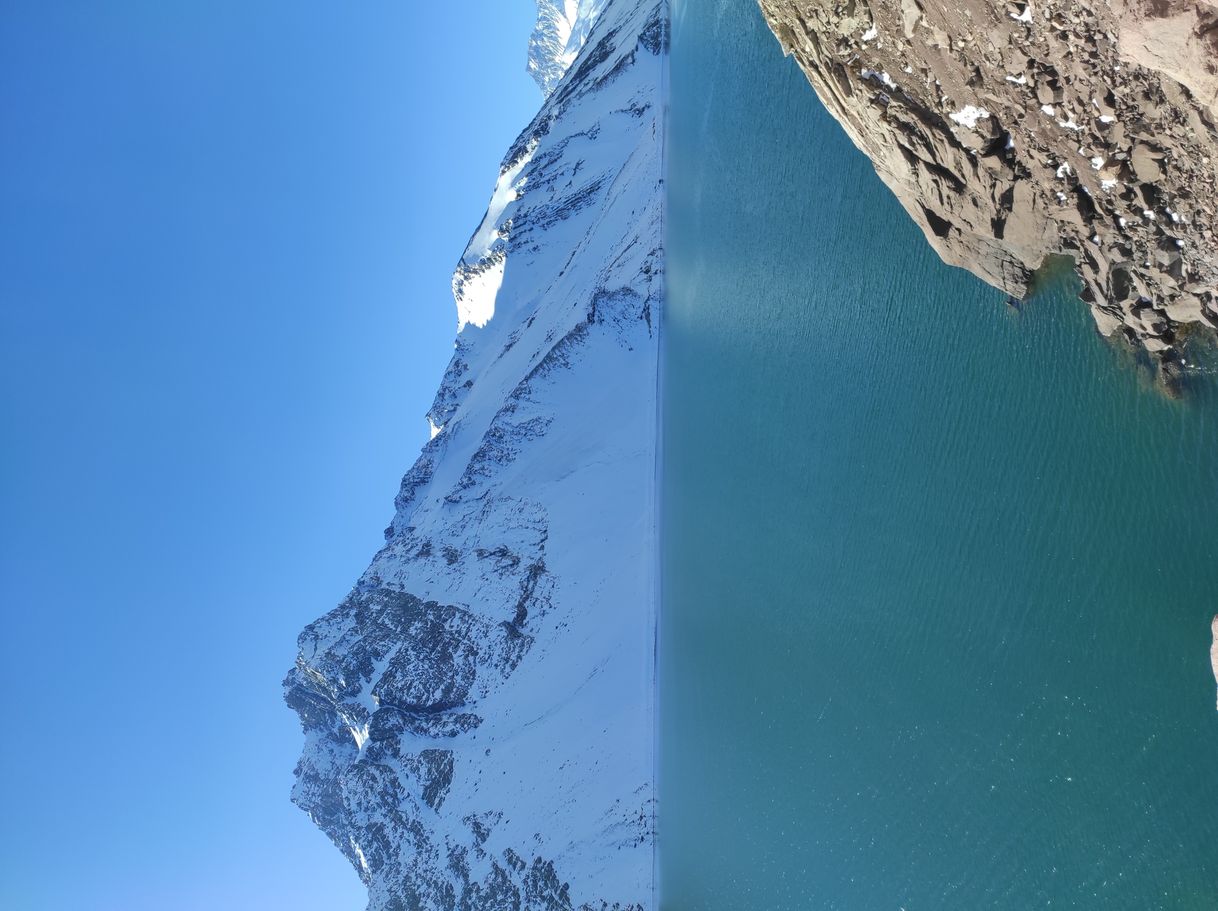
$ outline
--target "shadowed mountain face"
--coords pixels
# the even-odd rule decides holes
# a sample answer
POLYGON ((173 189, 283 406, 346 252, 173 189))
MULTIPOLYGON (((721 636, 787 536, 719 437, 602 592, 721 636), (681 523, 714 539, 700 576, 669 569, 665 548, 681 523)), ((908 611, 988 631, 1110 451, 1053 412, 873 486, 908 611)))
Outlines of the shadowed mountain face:
POLYGON ((540 112, 505 155, 488 209, 454 271, 459 328, 455 351, 429 415, 435 434, 403 480, 386 543, 343 603, 300 634, 298 661, 285 680, 285 700, 301 717, 305 739, 292 798, 347 856, 369 889, 369 909, 652 909, 655 553, 654 521, 658 320, 663 290, 662 203, 663 83, 668 41, 668 9, 662 0, 543 1, 528 63, 547 95, 540 112))
POLYGON ((816 0, 759 0, 764 14, 786 52, 793 54, 826 107, 861 149, 943 259, 1020 298, 1027 294, 1034 274, 1055 254, 1073 258, 1098 328, 1105 336, 1123 336, 1155 357, 1167 390, 1174 390, 1187 362, 1180 346, 1190 332, 1218 327, 1218 136, 1214 129, 1218 93, 1218 8, 1208 0, 1128 0, 1112 3, 1047 0, 926 4, 918 0, 868 0, 847 4, 816 0))

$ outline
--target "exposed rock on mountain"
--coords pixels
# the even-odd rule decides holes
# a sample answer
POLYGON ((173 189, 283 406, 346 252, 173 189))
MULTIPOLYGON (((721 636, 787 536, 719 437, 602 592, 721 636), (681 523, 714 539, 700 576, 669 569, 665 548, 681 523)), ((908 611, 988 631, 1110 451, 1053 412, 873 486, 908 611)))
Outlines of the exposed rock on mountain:
POLYGON ((459 328, 456 349, 429 414, 434 435, 403 480, 384 545, 343 603, 302 632, 297 663, 285 679, 285 699, 300 715, 306 738, 292 798, 349 858, 368 888, 371 911, 530 909, 653 909, 655 498, 658 320, 663 291, 662 192, 663 73, 667 63, 668 10, 663 0, 543 1, 529 66, 549 93, 541 110, 504 157, 490 205, 453 274, 459 328))
POLYGON ((947 3, 922 0, 759 0, 763 12, 786 53, 793 54, 823 102, 890 187, 945 261, 961 266, 1015 297, 1025 296, 1036 272, 1056 253, 1072 257, 1083 280, 1083 294, 1104 336, 1123 335, 1155 357, 1167 389, 1174 389, 1184 367, 1179 342, 1191 331, 1211 332, 1218 323, 1218 28, 1218 9, 1211 0, 1021 0, 947 3))
POLYGON ((607 0, 539 0, 537 22, 529 42, 528 69, 544 94, 548 95, 558 83, 583 46, 589 30, 597 19, 607 0))

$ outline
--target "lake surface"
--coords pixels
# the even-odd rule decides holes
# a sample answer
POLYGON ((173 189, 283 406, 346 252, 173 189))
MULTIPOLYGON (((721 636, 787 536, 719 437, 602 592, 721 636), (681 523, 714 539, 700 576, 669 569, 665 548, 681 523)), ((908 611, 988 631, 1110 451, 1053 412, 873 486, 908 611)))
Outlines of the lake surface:
POLYGON ((1218 907, 1218 716, 1208 654, 1210 618, 1218 611, 1218 400, 1211 380, 1177 403, 1158 395, 1129 357, 1104 344, 1065 278, 1016 312, 982 282, 941 263, 766 30, 753 0, 680 0, 675 4, 670 143, 669 288, 664 357, 664 590, 661 644, 660 870, 664 911, 932 911, 994 909, 1207 909, 1218 907))

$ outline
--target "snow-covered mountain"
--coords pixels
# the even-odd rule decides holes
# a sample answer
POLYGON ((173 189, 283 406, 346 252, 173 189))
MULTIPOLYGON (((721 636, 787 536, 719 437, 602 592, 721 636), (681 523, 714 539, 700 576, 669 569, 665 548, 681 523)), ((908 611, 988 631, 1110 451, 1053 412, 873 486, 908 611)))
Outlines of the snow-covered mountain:
POLYGON ((546 96, 550 94, 583 47, 590 29, 608 0, 539 0, 537 22, 529 42, 528 70, 546 96))
POLYGON ((454 355, 428 415, 435 433, 403 480, 384 546, 341 605, 301 633, 298 660, 285 681, 285 699, 299 713, 306 736, 292 797, 350 859, 369 889, 369 909, 653 909, 654 674, 657 595, 656 486, 658 335, 664 279, 662 162, 668 25, 666 0, 541 0, 528 66, 547 95, 541 110, 507 152, 488 207, 452 278, 459 325, 454 355))

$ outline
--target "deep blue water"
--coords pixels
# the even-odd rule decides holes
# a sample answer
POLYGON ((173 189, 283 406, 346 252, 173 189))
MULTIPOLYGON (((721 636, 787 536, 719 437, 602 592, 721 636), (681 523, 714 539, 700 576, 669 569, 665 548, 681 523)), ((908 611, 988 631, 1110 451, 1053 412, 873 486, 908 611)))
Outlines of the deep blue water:
POLYGON ((678 0, 674 10, 670 146, 669 288, 664 357, 664 588, 661 669, 661 878, 664 911, 927 911, 1046 908, 1211 910, 1218 907, 1218 715, 1208 657, 1210 620, 1218 608, 1218 394, 1206 379, 1181 403, 1162 397, 1132 360, 1100 339, 1067 277, 1015 312, 997 291, 941 263, 766 30, 753 0, 678 0))

